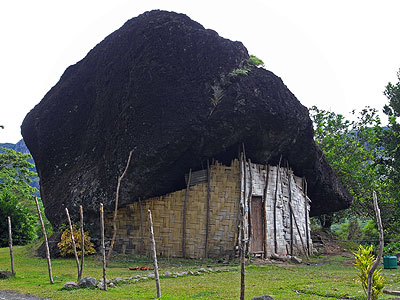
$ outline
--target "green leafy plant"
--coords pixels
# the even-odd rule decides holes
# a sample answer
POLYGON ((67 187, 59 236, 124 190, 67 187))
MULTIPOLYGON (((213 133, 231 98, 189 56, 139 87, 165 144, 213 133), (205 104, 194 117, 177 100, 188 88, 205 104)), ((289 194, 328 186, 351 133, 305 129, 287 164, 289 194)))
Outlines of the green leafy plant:
POLYGON ((36 222, 37 218, 30 213, 29 209, 20 203, 18 197, 10 191, 6 190, 0 192, 0 230, 1 234, 0 239, 0 247, 5 247, 8 243, 8 225, 7 218, 9 215, 11 220, 12 226, 12 233, 13 241, 15 245, 22 245, 26 244, 30 242, 37 237, 36 232, 36 222))
POLYGON ((247 76, 249 71, 252 69, 248 67, 244 67, 246 68, 237 68, 235 69, 231 72, 229 74, 230 77, 235 77, 241 75, 247 76))
MULTIPOLYGON (((358 272, 356 281, 360 282, 365 293, 367 296, 368 288, 368 273, 372 266, 376 256, 373 255, 373 245, 368 246, 364 247, 360 245, 357 252, 353 253, 355 256, 355 260, 354 264, 355 268, 358 272)), ((384 280, 381 274, 381 269, 374 270, 372 281, 372 290, 371 299, 378 299, 379 294, 381 293, 384 286, 384 280)))
POLYGON ((384 251, 385 255, 394 255, 400 253, 400 242, 391 242, 387 244, 386 244, 384 248, 384 251))
POLYGON ((221 87, 217 85, 215 85, 211 87, 213 91, 213 96, 209 98, 211 102, 214 107, 215 108, 220 102, 224 95, 223 96, 223 91, 221 87))
POLYGON ((248 61, 251 65, 255 66, 259 66, 264 67, 264 62, 260 59, 257 57, 253 55, 250 55, 250 57, 248 61))
MULTIPOLYGON (((62 232, 61 241, 57 245, 60 250, 61 256, 70 256, 74 255, 71 235, 69 227, 62 232)), ((93 246, 94 246, 88 233, 89 232, 84 232, 84 237, 85 255, 93 254, 97 252, 96 251, 93 246)), ((81 255, 82 247, 82 240, 81 231, 77 229, 75 224, 73 224, 73 231, 74 239, 76 244, 78 255, 81 255)))

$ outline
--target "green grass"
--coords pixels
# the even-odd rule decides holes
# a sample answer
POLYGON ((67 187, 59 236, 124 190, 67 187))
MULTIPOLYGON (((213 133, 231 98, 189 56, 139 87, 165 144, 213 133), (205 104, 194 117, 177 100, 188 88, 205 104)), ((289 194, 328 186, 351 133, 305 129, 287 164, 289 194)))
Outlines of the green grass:
MULTIPOLYGON (((265 294, 269 294, 275 299, 339 299, 344 296, 349 296, 353 299, 361 299, 363 293, 359 284, 354 282, 355 271, 352 265, 352 257, 348 256, 335 256, 315 257, 310 260, 308 265, 267 264, 262 265, 249 263, 246 269, 246 299, 265 294)), ((76 265, 74 259, 52 259, 54 285, 49 283, 46 260, 32 256, 32 246, 14 247, 15 259, 16 277, 9 280, 0 280, 0 290, 6 290, 32 294, 37 296, 58 299, 155 299, 155 280, 140 281, 136 283, 122 284, 107 291, 102 291, 95 289, 82 289, 71 291, 60 290, 66 281, 76 281, 76 265)), ((211 273, 203 275, 161 279, 162 299, 238 299, 240 290, 240 273, 237 261, 233 261, 228 267, 230 272, 211 273)), ((144 265, 151 266, 151 262, 147 257, 127 256, 117 256, 107 269, 107 278, 127 277, 139 274, 146 274, 150 271, 130 271, 128 266, 144 265)), ((160 273, 199 269, 201 267, 225 267, 212 260, 189 260, 160 258, 160 273)), ((83 276, 92 276, 98 279, 102 277, 102 264, 98 256, 87 257, 83 276)), ((386 281, 386 289, 398 289, 400 282, 400 270, 382 270, 386 281)), ((0 269, 5 270, 10 268, 8 248, 0 248, 0 269)), ((391 299, 386 295, 382 295, 381 299, 391 299)))

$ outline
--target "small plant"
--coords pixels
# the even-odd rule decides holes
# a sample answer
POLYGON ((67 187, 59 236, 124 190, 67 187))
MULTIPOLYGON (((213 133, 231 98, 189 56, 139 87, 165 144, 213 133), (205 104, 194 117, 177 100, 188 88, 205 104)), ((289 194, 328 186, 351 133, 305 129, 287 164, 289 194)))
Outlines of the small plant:
POLYGON ((215 85, 211 87, 213 91, 213 97, 210 97, 210 100, 214 108, 219 104, 224 95, 223 96, 223 91, 221 87, 217 85, 215 85))
MULTIPOLYGON (((62 234, 61 239, 61 240, 57 245, 60 250, 61 257, 62 256, 70 256, 74 255, 70 230, 68 227, 67 230, 66 228, 62 234)), ((84 237, 85 255, 93 254, 97 252, 96 251, 93 246, 93 244, 89 235, 88 232, 84 232, 84 237)), ((81 255, 81 252, 82 248, 81 243, 82 239, 80 230, 77 229, 75 223, 73 226, 73 231, 74 239, 76 244, 78 255, 81 255)))
POLYGON ((244 67, 246 68, 239 68, 235 69, 231 72, 229 74, 230 77, 235 77, 241 75, 245 75, 246 77, 248 73, 251 69, 248 67, 244 67))
POLYGON ((264 62, 260 59, 257 57, 253 55, 250 55, 250 57, 248 61, 250 65, 257 66, 264 67, 264 62))
MULTIPOLYGON (((368 273, 372 266, 376 256, 373 255, 373 245, 367 246, 365 248, 361 245, 360 245, 357 252, 353 253, 355 256, 355 262, 354 264, 355 268, 358 272, 356 280, 360 282, 365 293, 367 296, 368 288, 368 273)), ((371 299, 376 300, 381 292, 384 286, 384 282, 383 278, 380 273, 381 273, 381 269, 374 271, 372 281, 372 290, 371 299)))

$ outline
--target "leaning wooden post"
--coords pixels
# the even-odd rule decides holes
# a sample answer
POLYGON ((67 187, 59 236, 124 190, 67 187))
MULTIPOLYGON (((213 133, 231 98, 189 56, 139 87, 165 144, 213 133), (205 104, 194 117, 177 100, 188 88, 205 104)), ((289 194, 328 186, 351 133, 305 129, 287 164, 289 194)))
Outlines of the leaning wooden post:
POLYGON ((273 211, 274 229, 274 251, 276 255, 278 251, 277 234, 277 204, 278 186, 278 181, 279 177, 280 167, 282 156, 281 154, 280 158, 279 163, 276 170, 276 179, 275 184, 274 203, 273 211))
POLYGON ((80 272, 78 276, 78 281, 81 279, 83 271, 84 265, 84 254, 85 250, 84 231, 83 221, 84 223, 83 214, 83 208, 81 204, 80 206, 80 222, 81 240, 81 261, 80 272))
POLYGON ((101 247, 103 266, 103 284, 105 292, 107 290, 106 273, 106 258, 105 251, 104 232, 104 218, 103 205, 104 204, 100 203, 100 218, 101 236, 101 247))
POLYGON ((10 216, 8 216, 8 222, 9 240, 10 257, 11 261, 11 271, 13 275, 15 275, 14 262, 13 253, 12 238, 11 221, 10 216))
POLYGON ((240 251, 240 256, 241 276, 241 283, 240 296, 240 300, 244 300, 245 298, 245 247, 246 241, 245 243, 244 228, 244 213, 245 215, 244 209, 244 205, 242 202, 240 213, 241 211, 240 228, 241 232, 240 251))
POLYGON ((115 207, 113 217, 113 233, 111 242, 107 256, 107 263, 109 262, 113 249, 115 242, 117 231, 117 216, 118 212, 119 196, 119 192, 122 179, 123 179, 127 172, 130 163, 133 150, 131 151, 130 151, 128 159, 124 170, 122 174, 118 178, 116 190, 116 192, 115 207))
POLYGON ((268 202, 267 200, 269 176, 269 165, 267 165, 265 166, 266 174, 265 181, 265 185, 263 193, 263 240, 264 255, 263 256, 264 258, 268 257, 267 232, 267 214, 266 216, 268 202))
POLYGON ((208 258, 208 245, 209 231, 209 227, 210 207, 210 198, 211 194, 210 189, 211 173, 210 169, 209 160, 207 160, 207 190, 206 209, 206 227, 205 246, 205 257, 208 258))
POLYGON ((157 294, 157 298, 161 298, 161 291, 159 275, 158 270, 157 256, 156 251, 156 247, 154 235, 153 226, 152 217, 150 209, 148 209, 148 218, 149 226, 150 238, 152 246, 152 254, 153 258, 154 270, 156 284, 157 294))
POLYGON ((186 246, 186 218, 187 204, 189 193, 191 178, 192 170, 190 169, 189 173, 188 178, 185 196, 184 200, 183 211, 182 231, 182 257, 185 258, 186 254, 185 250, 186 246))
POLYGON ((45 230, 44 223, 41 214, 39 204, 37 198, 38 197, 33 198, 35 199, 37 209, 41 225, 43 235, 46 249, 46 254, 48 266, 48 270, 49 274, 50 282, 52 284, 54 283, 53 279, 52 272, 51 262, 49 249, 46 231, 45 230))
POLYGON ((384 246, 384 237, 382 224, 381 219, 380 211, 377 200, 377 196, 375 191, 373 191, 373 203, 376 216, 376 220, 378 228, 380 245, 379 250, 377 257, 375 261, 371 267, 368 273, 368 287, 367 300, 371 300, 373 275, 374 272, 378 266, 382 257, 384 246))
POLYGON ((69 213, 68 208, 65 208, 65 210, 67 217, 69 225, 71 237, 72 244, 77 267, 77 272, 78 282, 80 279, 80 265, 78 256, 77 252, 76 245, 73 232, 73 229, 69 213))

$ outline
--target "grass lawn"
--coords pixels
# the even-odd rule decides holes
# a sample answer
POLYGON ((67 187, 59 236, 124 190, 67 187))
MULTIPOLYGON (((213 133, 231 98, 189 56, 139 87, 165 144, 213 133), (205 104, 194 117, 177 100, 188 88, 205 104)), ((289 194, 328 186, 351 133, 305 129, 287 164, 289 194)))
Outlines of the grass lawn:
MULTIPOLYGON (((354 282, 355 271, 352 265, 352 257, 348 256, 329 256, 312 258, 309 265, 270 264, 250 263, 246 268, 246 299, 265 294, 269 294, 275 299, 360 299, 363 294, 360 284, 354 282), (351 298, 342 297, 347 295, 351 298)), ((52 259, 54 284, 49 283, 46 260, 32 256, 32 246, 14 247, 16 277, 9 280, 0 280, 0 289, 56 299, 154 299, 156 293, 154 280, 146 280, 133 283, 125 283, 105 291, 94 289, 82 289, 71 291, 60 290, 67 281, 76 281, 76 265, 74 259, 52 259)), ((227 266, 221 265, 211 260, 203 261, 160 258, 160 273, 190 270, 197 270, 202 267, 221 268, 229 268, 229 272, 212 273, 195 276, 189 276, 174 278, 161 278, 162 299, 238 299, 240 292, 240 271, 236 261, 227 266)), ((144 265, 151 266, 151 262, 148 258, 133 256, 117 256, 107 269, 107 278, 128 277, 140 274, 146 274, 150 271, 129 271, 130 266, 144 265)), ((98 255, 87 257, 83 276, 91 276, 98 279, 102 277, 102 264, 98 255)), ((382 270, 386 283, 385 289, 400 290, 400 272, 398 268, 394 270, 382 270)), ((9 248, 0 248, 0 270, 10 270, 9 248)), ((380 299, 396 299, 392 296, 382 295, 380 299)))

